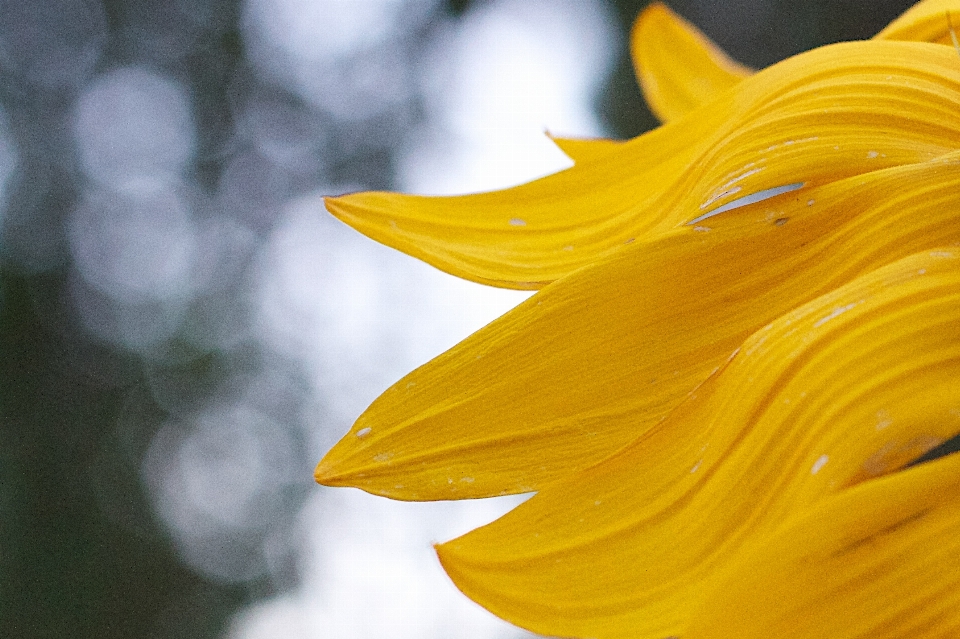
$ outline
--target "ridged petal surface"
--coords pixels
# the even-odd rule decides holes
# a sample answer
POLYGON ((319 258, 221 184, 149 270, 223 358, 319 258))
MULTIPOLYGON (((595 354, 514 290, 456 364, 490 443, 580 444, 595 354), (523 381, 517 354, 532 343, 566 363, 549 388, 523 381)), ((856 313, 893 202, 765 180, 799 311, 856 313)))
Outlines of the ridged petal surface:
POLYGON ((894 639, 952 639, 960 635, 960 505, 960 456, 954 455, 849 490, 792 519, 775 534, 744 549, 740 559, 730 566, 703 606, 698 609, 685 639, 894 639))
POLYGON ((801 304, 910 253, 960 241, 960 167, 956 153, 931 162, 888 169, 785 195, 709 218, 711 230, 681 234, 624 251, 550 286, 436 359, 409 374, 376 400, 316 468, 320 483, 352 486, 399 499, 422 500, 477 497, 531 491, 603 459, 658 423, 713 372, 756 330, 801 304))
MULTIPOLYGON (((798 580, 784 590, 799 592, 802 579, 790 574, 796 561, 779 568, 776 553, 751 550, 757 540, 779 533, 784 522, 816 508, 825 498, 894 471, 960 431, 960 251, 944 249, 916 254, 865 275, 778 318, 746 340, 734 358, 655 429, 601 464, 548 487, 500 520, 437 548, 444 567, 463 593, 509 621, 545 635, 647 639, 685 636, 707 593, 719 588, 716 606, 710 610, 723 624, 699 623, 708 637, 855 637, 856 621, 845 634, 781 632, 797 616, 790 603, 775 606, 783 623, 764 636, 764 617, 728 624, 744 590, 756 594, 780 575, 798 580), (731 595, 724 589, 753 570, 760 555, 771 565, 731 595), (748 557, 748 568, 739 567, 741 557, 748 557)), ((829 546, 812 526, 805 544, 808 552, 829 546)), ((828 601, 829 588, 805 595, 809 600, 828 601)), ((954 526, 960 478, 953 478, 954 526)), ((955 569, 944 567, 950 585, 960 580, 955 569)), ((845 527, 853 546, 859 538, 856 526, 845 527)), ((925 574, 929 587, 942 592, 935 575, 925 574)), ((796 606, 816 618, 808 600, 796 606)), ((874 515, 861 516, 862 525, 874 525, 874 515)), ((760 597, 769 604, 776 596, 765 593, 760 597)), ((820 569, 807 566, 808 579, 820 569)))
MULTIPOLYGON (((720 95, 754 72, 731 58, 693 25, 673 12, 664 3, 654 2, 638 16, 631 34, 631 51, 636 75, 648 105, 661 121, 679 118, 720 95)), ((876 35, 874 39, 929 42, 953 45, 950 29, 953 11, 957 14, 956 20, 960 23, 960 0, 926 0, 914 6, 876 35)))
POLYGON ((694 232, 687 223, 741 197, 784 185, 803 183, 810 187, 882 168, 923 161, 954 149, 960 134, 960 66, 953 48, 914 42, 859 42, 834 45, 799 55, 755 74, 716 100, 682 118, 559 173, 504 191, 453 197, 429 197, 373 192, 327 199, 329 211, 363 233, 462 277, 500 287, 537 289, 621 249, 628 242, 648 242, 673 234, 694 232))

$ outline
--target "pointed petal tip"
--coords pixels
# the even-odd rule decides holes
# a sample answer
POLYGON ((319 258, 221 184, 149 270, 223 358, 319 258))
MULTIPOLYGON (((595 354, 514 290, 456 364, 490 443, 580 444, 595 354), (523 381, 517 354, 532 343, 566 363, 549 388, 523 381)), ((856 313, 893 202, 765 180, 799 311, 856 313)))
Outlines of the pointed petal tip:
POLYGON ((658 14, 663 14, 674 15, 674 13, 663 1, 658 0, 649 3, 640 13, 638 17, 648 17, 655 16, 658 14))
POLYGON ((651 2, 637 14, 632 26, 632 31, 636 32, 645 27, 652 21, 657 20, 674 20, 680 17, 663 2, 658 0, 651 2))
POLYGON ((365 234, 370 234, 365 231, 366 226, 370 223, 371 212, 369 208, 364 206, 364 197, 368 192, 349 192, 334 196, 324 196, 323 201, 327 212, 341 222, 365 234))
POLYGON ((333 215, 339 217, 343 210, 343 200, 348 194, 342 194, 337 196, 329 195, 323 196, 324 205, 328 212, 333 215))
POLYGON ((314 472, 314 479, 319 484, 332 487, 358 487, 357 474, 346 461, 341 451, 343 447, 344 440, 340 440, 326 453, 317 465, 314 472))
POLYGON ((455 544, 459 538, 444 542, 433 544, 433 549, 442 568, 456 588, 468 596, 469 585, 464 583, 464 576, 458 568, 458 557, 453 549, 455 544))
POLYGON ((336 471, 336 464, 330 462, 326 455, 318 464, 315 469, 314 476, 316 483, 327 486, 344 486, 343 477, 336 471))

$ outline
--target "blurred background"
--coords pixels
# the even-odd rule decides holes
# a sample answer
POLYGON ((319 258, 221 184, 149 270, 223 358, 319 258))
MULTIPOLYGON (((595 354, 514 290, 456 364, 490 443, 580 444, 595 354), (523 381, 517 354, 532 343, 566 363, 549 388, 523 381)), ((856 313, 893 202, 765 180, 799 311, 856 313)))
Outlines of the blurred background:
MULTIPOLYGON (((329 490, 313 485, 312 467, 372 399, 407 371, 438 354, 527 296, 459 281, 367 240, 325 214, 320 196, 364 188, 453 194, 509 186, 571 165, 544 135, 629 137, 655 125, 639 95, 626 53, 626 33, 644 1, 593 0, 0 0, 0 637, 19 638, 517 638, 526 636, 471 604, 446 581, 429 546, 497 517, 518 499, 432 504, 397 504, 352 490, 329 490)), ((870 36, 912 3, 892 0, 676 0, 669 3, 744 63, 759 67, 822 43, 870 36)))

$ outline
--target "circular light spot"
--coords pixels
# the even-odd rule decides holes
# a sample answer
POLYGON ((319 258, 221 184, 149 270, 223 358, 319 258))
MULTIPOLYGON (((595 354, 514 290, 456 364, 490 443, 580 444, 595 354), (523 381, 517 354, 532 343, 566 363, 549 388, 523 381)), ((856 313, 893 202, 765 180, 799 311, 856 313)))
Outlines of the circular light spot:
POLYGON ((121 188, 146 182, 171 181, 184 171, 195 150, 195 136, 188 93, 179 83, 142 68, 125 67, 103 75, 91 84, 75 105, 73 115, 73 131, 84 170, 90 178, 115 188, 121 188))
POLYGON ((92 191, 72 213, 68 230, 70 248, 78 270, 89 284, 114 299, 122 302, 137 303, 181 297, 187 292, 196 256, 196 233, 189 208, 180 194, 171 188, 145 191, 130 191, 119 193, 104 191, 92 191))

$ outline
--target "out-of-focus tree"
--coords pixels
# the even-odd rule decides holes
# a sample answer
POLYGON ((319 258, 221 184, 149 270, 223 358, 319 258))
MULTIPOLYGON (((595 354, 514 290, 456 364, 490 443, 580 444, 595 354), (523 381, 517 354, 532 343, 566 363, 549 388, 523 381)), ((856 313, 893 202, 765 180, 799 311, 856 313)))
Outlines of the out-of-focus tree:
MULTIPOLYGON (((251 263, 285 200, 318 187, 388 188, 395 185, 396 158, 408 135, 424 117, 417 74, 419 55, 432 38, 485 0, 371 0, 383 13, 359 19, 351 2, 252 0, 0 0, 0 637, 50 637, 217 637, 238 607, 291 586, 297 578, 289 535, 318 453, 305 443, 312 437, 305 384, 297 367, 255 339, 244 303, 251 263), (310 22, 338 21, 341 50, 324 50, 299 28, 310 22), (370 30, 380 19, 392 20, 375 39, 370 30), (282 44, 285 37, 304 45, 304 50, 282 44)), ((869 36, 910 2, 893 1, 678 0, 670 3, 744 63, 760 66, 821 43, 869 36)), ((641 100, 625 53, 597 102, 613 137, 631 136, 656 124, 641 100)), ((644 1, 612 1, 624 36, 644 1)))

